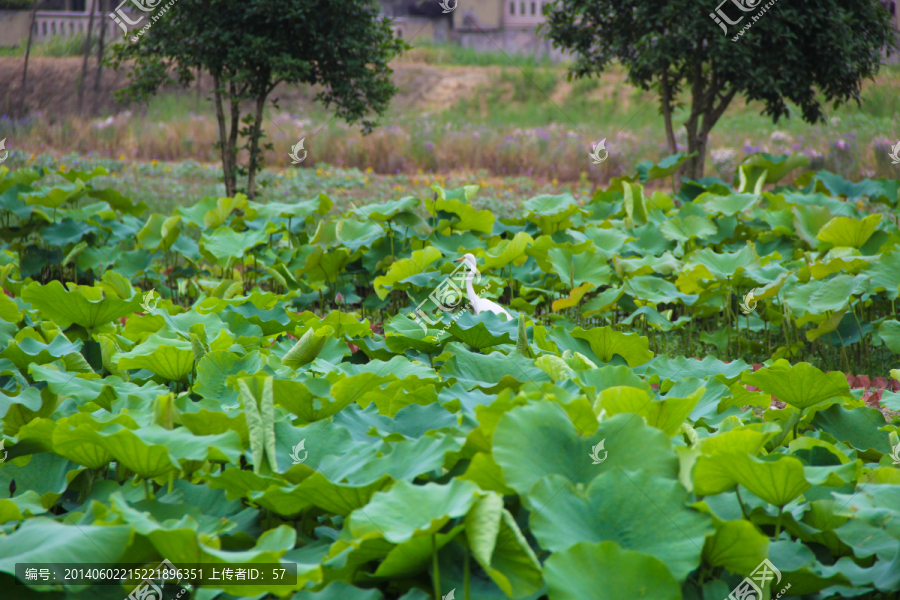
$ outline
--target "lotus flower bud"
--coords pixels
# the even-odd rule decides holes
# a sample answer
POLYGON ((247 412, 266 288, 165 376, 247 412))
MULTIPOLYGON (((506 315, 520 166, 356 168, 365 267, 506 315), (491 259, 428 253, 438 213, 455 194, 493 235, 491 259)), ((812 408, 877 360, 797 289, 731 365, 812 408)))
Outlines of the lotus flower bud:
POLYGON ((340 305, 344 303, 344 299, 341 293, 339 292, 338 292, 335 297, 335 303, 340 305))

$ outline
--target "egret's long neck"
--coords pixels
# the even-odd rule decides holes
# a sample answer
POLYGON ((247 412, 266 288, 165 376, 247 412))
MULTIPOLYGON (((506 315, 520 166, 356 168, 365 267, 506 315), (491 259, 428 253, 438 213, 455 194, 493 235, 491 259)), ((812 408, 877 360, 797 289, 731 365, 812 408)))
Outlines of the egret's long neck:
POLYGON ((474 305, 477 296, 475 292, 473 287, 474 271, 470 267, 466 280, 466 286, 468 295, 470 302, 474 305))

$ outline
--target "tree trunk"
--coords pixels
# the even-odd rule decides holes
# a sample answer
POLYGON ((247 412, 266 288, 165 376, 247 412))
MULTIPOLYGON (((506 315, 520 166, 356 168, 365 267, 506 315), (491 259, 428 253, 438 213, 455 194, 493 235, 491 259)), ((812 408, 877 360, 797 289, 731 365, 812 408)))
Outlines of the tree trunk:
POLYGON ((694 65, 691 84, 692 102, 691 113, 685 125, 687 132, 688 153, 698 153, 685 164, 687 176, 694 180, 702 179, 704 175, 704 167, 708 146, 708 137, 710 132, 725 111, 736 94, 737 89, 733 88, 729 91, 723 93, 724 85, 719 80, 714 65, 707 79, 703 74, 703 67, 699 62, 694 65))
POLYGON ((666 131, 666 139, 669 152, 673 155, 677 153, 677 148, 672 121, 672 108, 673 102, 672 93, 669 82, 668 73, 664 72, 660 78, 660 84, 662 104, 662 112, 664 119, 666 131))
MULTIPOLYGON (((105 34, 107 27, 107 23, 101 19, 98 54, 98 60, 94 85, 95 95, 99 98, 101 88, 102 72, 102 64, 105 46, 105 34)), ((96 0, 101 3, 100 5, 102 15, 103 12, 103 0, 96 0)))
POLYGON ((21 110, 23 117, 26 112, 26 104, 27 90, 26 86, 27 82, 28 65, 30 53, 30 49, 32 45, 34 31, 36 24, 36 12, 42 4, 44 0, 37 0, 32 11, 31 20, 24 62, 23 75, 22 81, 21 104, 20 110, 21 110))
POLYGON ((90 54, 93 23, 97 0, 90 0, 90 14, 87 35, 84 49, 83 64, 79 83, 78 98, 78 112, 83 115, 83 110, 84 90, 88 73, 88 63, 90 54))
POLYGON ((235 193, 236 182, 235 181, 235 171, 232 159, 233 153, 233 145, 229 143, 231 139, 228 132, 225 120, 225 115, 222 98, 222 94, 221 81, 218 73, 213 73, 214 91, 214 100, 216 111, 218 125, 222 164, 223 168, 224 182, 226 189, 226 196, 233 197, 235 193))
POLYGON ((261 94, 256 98, 255 119, 251 132, 250 143, 250 153, 248 179, 248 198, 252 200, 255 199, 255 175, 260 166, 260 150, 259 145, 262 119, 267 94, 261 94))
POLYGON ((237 166, 238 151, 237 142, 238 142, 240 122, 240 104, 241 98, 233 81, 229 83, 231 127, 228 140, 231 157, 231 165, 232 193, 228 196, 233 196, 237 190, 238 164, 237 166))
MULTIPOLYGON (((666 70, 660 77, 660 87, 662 104, 661 109, 665 124, 667 145, 670 155, 677 154, 677 148, 672 121, 673 104, 674 104, 673 92, 670 85, 669 75, 666 70)), ((673 192, 679 192, 681 177, 684 171, 683 164, 673 175, 673 192)))

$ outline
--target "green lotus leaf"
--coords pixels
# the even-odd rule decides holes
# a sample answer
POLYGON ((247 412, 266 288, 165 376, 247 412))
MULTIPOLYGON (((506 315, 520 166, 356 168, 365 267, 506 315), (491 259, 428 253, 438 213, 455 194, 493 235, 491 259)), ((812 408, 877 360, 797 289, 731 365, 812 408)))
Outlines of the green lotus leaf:
POLYGON ((704 239, 716 234, 717 229, 709 218, 691 215, 684 218, 678 217, 674 217, 664 222, 659 228, 660 232, 666 239, 679 242, 685 242, 695 238, 704 239))
POLYGON ((427 267, 442 257, 441 251, 433 246, 427 246, 423 249, 413 252, 410 258, 399 260, 393 263, 386 274, 375 278, 373 285, 376 293, 380 299, 386 298, 390 291, 386 287, 418 274, 423 273, 427 267))
POLYGON ((387 491, 376 493, 366 507, 351 513, 344 525, 346 531, 355 539, 374 537, 382 537, 392 544, 400 544, 418 536, 430 536, 438 531, 452 519, 465 516, 481 495, 485 495, 473 482, 454 480, 444 485, 433 483, 418 486, 400 480, 387 491))
POLYGON ((288 352, 282 357, 281 364, 292 369, 297 369, 310 363, 320 354, 326 343, 334 332, 330 325, 317 330, 315 330, 311 327, 305 332, 288 352))
POLYGON ((601 473, 617 468, 636 470, 644 469, 651 473, 674 479, 678 469, 678 462, 664 433, 647 425, 630 415, 617 415, 603 421, 590 437, 579 436, 574 424, 560 407, 549 402, 539 402, 510 410, 500 417, 492 436, 492 456, 501 468, 507 485, 525 496, 537 481, 547 475, 556 474, 564 476, 576 484, 587 484, 601 473), (597 465, 591 457, 593 447, 606 439, 607 458, 597 465), (631 444, 639 444, 642 449, 640 456, 624 451, 631 444), (520 459, 525 455, 529 456, 528 462, 520 459))
POLYGON ((767 174, 764 182, 775 184, 785 177, 789 172, 797 168, 809 165, 809 159, 805 154, 795 152, 788 155, 775 156, 765 153, 756 153, 749 156, 742 161, 741 167, 756 167, 765 170, 767 174))
POLYGON ((516 323, 508 320, 504 321, 500 316, 487 312, 475 315, 465 312, 461 317, 450 324, 448 331, 454 338, 477 350, 502 344, 513 344, 518 337, 518 333, 516 323))
POLYGON ((140 369, 146 369, 158 376, 170 381, 180 381, 184 379, 193 371, 195 358, 190 342, 166 337, 159 334, 153 334, 144 342, 126 353, 119 352, 112 357, 119 370, 140 369))
POLYGON ((355 210, 351 213, 361 220, 369 220, 371 219, 383 222, 388 221, 401 212, 410 212, 415 210, 421 202, 418 198, 409 196, 398 200, 394 200, 379 204, 370 204, 355 210))
POLYGON ((614 355, 618 354, 632 367, 646 363, 654 356, 649 350, 649 340, 635 333, 627 334, 616 331, 609 327, 594 328, 586 330, 577 327, 570 332, 573 338, 585 340, 589 343, 592 351, 602 362, 609 362, 614 355))
POLYGON ((499 244, 489 249, 485 253, 485 261, 484 266, 486 270, 497 269, 501 269, 512 263, 516 263, 525 256, 525 250, 529 245, 534 243, 534 239, 530 235, 525 232, 519 232, 511 239, 507 239, 501 240, 499 244))
POLYGON ((63 524, 45 517, 36 517, 25 521, 13 532, 0 538, 0 571, 14 576, 16 563, 27 562, 79 563, 86 564, 101 562, 115 562, 123 555, 133 536, 132 527, 123 525, 108 525, 98 526, 83 524, 63 524), (102 552, 98 552, 97 548, 102 548, 102 552))
POLYGON ((59 185, 39 191, 31 192, 33 193, 22 194, 22 199, 28 205, 37 205, 53 209, 58 209, 64 205, 68 201, 77 199, 85 193, 86 189, 84 182, 79 179, 71 185, 59 185))
POLYGON ((203 233, 199 244, 200 252, 209 260, 224 268, 232 259, 242 258, 251 250, 260 245, 264 245, 268 240, 268 233, 264 230, 251 230, 239 233, 227 226, 222 226, 209 233, 203 233))
POLYGON ((583 235, 593 243, 597 253, 602 259, 608 261, 612 259, 613 255, 621 252, 621 248, 626 242, 633 241, 635 238, 617 229, 607 229, 593 225, 585 228, 583 235))
POLYGON ((795 206, 791 209, 794 214, 794 219, 793 224, 799 238, 806 242, 812 249, 817 249, 819 242, 817 235, 822 228, 833 219, 833 215, 827 206, 818 206, 810 205, 808 206, 795 206))
MULTIPOLYGON (((748 210, 760 199, 760 196, 754 193, 734 193, 727 196, 717 196, 710 194, 703 203, 703 207, 712 213, 720 213, 730 217, 748 210)), ((694 201, 700 202, 699 198, 694 201)))
POLYGON ((39 495, 34 490, 27 490, 22 495, 7 499, 0 499, 0 524, 4 524, 12 521, 21 521, 27 518, 45 513, 46 510, 41 503, 39 495))
POLYGON ((238 379, 238 387, 241 393, 253 460, 254 474, 260 474, 262 470, 264 455, 267 460, 269 469, 274 472, 278 472, 278 466, 276 450, 273 381, 272 377, 255 376, 238 379))
POLYGON ((803 464, 797 459, 789 456, 768 456, 769 460, 760 460, 745 454, 719 454, 714 460, 727 460, 727 466, 735 481, 761 499, 776 506, 784 506, 797 498, 812 485, 805 480, 803 464))
POLYGON ((6 359, 19 369, 26 369, 33 364, 41 365, 52 362, 58 359, 73 355, 78 356, 82 346, 81 341, 71 342, 62 334, 56 335, 50 343, 44 343, 37 338, 37 334, 29 330, 22 330, 17 335, 17 339, 10 341, 8 346, 0 354, 0 358, 6 359))
POLYGON ((703 563, 715 567, 723 567, 733 573, 748 576, 768 557, 769 538, 759 532, 756 526, 746 520, 734 520, 714 523, 716 530, 714 535, 707 538, 703 548, 703 563))
POLYGON ((466 536, 472 555, 493 581, 511 598, 520 598, 536 592, 541 589, 543 583, 541 565, 512 516, 504 507, 502 497, 496 494, 490 494, 478 500, 468 513, 464 519, 466 536))
POLYGON ((293 600, 383 600, 384 596, 378 588, 370 589, 366 589, 355 587, 348 583, 341 581, 333 581, 321 590, 317 592, 313 592, 308 590, 302 590, 290 598, 293 600))
POLYGON ((573 287, 587 282, 599 287, 608 284, 611 279, 612 272, 608 265, 596 255, 592 248, 587 248, 579 254, 573 254, 571 250, 563 248, 553 248, 548 253, 548 258, 553 270, 562 281, 568 285, 575 283, 573 287))
POLYGON ((247 203, 260 217, 268 219, 281 218, 291 218, 300 221, 313 222, 313 214, 325 215, 331 210, 333 203, 327 195, 323 193, 313 199, 289 204, 285 203, 269 202, 262 204, 251 201, 247 203))
POLYGON ((313 506, 344 516, 365 506, 376 492, 389 488, 394 482, 386 474, 376 481, 360 485, 344 483, 335 483, 321 473, 315 472, 296 486, 286 487, 269 487, 264 491, 254 491, 249 493, 249 498, 260 506, 286 518, 294 517, 313 506))
POLYGON ((141 296, 136 293, 129 301, 110 296, 103 297, 100 288, 87 288, 83 286, 71 286, 68 292, 59 281, 54 280, 43 286, 36 282, 29 284, 23 292, 22 299, 30 303, 32 307, 61 327, 66 328, 74 324, 91 330, 133 313, 140 308, 141 296))
MULTIPOLYGON (((142 201, 135 202, 112 188, 107 188, 99 190, 88 187, 87 196, 101 200, 106 203, 113 209, 119 212, 135 217, 139 217, 144 214, 148 208, 147 204, 142 201)), ((98 168, 94 168, 95 173, 98 168)), ((65 173, 61 175, 65 178, 65 173)))
POLYGON ((357 486, 368 485, 381 480, 386 475, 396 481, 412 481, 417 477, 426 473, 441 469, 444 464, 447 453, 460 451, 465 440, 460 436, 450 433, 436 433, 432 435, 423 435, 420 439, 384 442, 374 445, 370 442, 356 445, 352 448, 343 447, 339 449, 342 454, 325 456, 317 469, 330 480, 357 486))
POLYGON ((608 541, 599 543, 581 542, 561 552, 553 553, 544 563, 544 576, 548 590, 548 600, 620 600, 624 598, 655 600, 678 600, 682 599, 681 586, 663 562, 652 556, 639 552, 623 549, 614 542, 608 541))
POLYGON ((622 413, 633 413, 642 416, 648 424, 661 430, 670 438, 680 432, 682 424, 691 413, 704 393, 706 388, 701 387, 688 397, 682 398, 667 398, 655 401, 642 389, 627 387, 613 387, 602 391, 595 402, 594 411, 599 414, 601 408, 611 415, 622 413))
POLYGON ((850 410, 836 404, 825 410, 816 412, 811 424, 818 429, 827 432, 837 440, 845 443, 861 451, 869 453, 873 451, 884 454, 891 454, 892 446, 887 432, 881 430, 886 424, 884 415, 876 409, 867 407, 861 407, 850 410))
POLYGON ((818 232, 816 237, 821 241, 829 243, 834 246, 858 248, 862 247, 875 231, 881 221, 881 214, 872 214, 861 220, 852 219, 847 217, 835 217, 822 227, 818 232))
POLYGON ((437 216, 441 212, 457 215, 457 219, 450 224, 454 231, 475 231, 490 234, 493 230, 495 215, 489 210, 477 210, 468 203, 468 198, 452 198, 442 197, 439 192, 439 199, 425 199, 425 205, 430 214, 437 216))
POLYGON ((543 234, 550 234, 556 231, 562 231, 571 226, 571 217, 577 213, 583 214, 583 210, 574 199, 570 193, 556 195, 540 195, 521 203, 525 211, 525 219, 534 223, 538 226, 543 234))
POLYGON ((630 258, 624 259, 617 256, 614 257, 614 266, 617 274, 622 279, 633 276, 649 275, 655 273, 662 275, 670 275, 683 267, 682 262, 666 250, 661 256, 650 255, 639 258, 630 258))
MULTIPOLYGON (((754 246, 750 244, 735 252, 718 253, 708 247, 691 253, 690 258, 684 268, 687 272, 697 266, 703 267, 711 277, 717 280, 726 280, 738 278, 741 272, 759 267, 761 263, 754 246)), ((701 277, 705 279, 710 277, 701 277)))
POLYGON ((611 470, 599 475, 581 492, 559 475, 544 477, 529 492, 529 502, 544 509, 533 514, 530 521, 532 531, 542 547, 556 553, 581 542, 615 541, 622 549, 639 551, 655 557, 664 563, 676 579, 683 581, 699 564, 704 538, 714 533, 710 516, 689 508, 685 504, 688 492, 676 481, 656 476, 643 471, 627 474, 619 470, 611 470), (654 498, 653 504, 632 501, 636 494, 654 498))
POLYGON ((137 234, 136 238, 141 247, 151 251, 162 251, 169 250, 180 235, 180 225, 181 217, 177 216, 167 217, 163 215, 154 213, 150 217, 141 231, 137 234))
POLYGON ((327 281, 332 282, 336 281, 350 260, 350 251, 344 248, 333 249, 327 250, 318 246, 314 251, 306 257, 306 261, 301 273, 306 275, 312 281, 327 281))
MULTIPOLYGON (((385 333, 384 340, 385 346, 393 352, 401 354, 410 348, 426 354, 433 354, 446 343, 447 339, 443 336, 440 329, 423 329, 421 325, 407 316, 400 314, 393 317, 385 326, 385 333)), ((435 325, 436 328, 441 322, 437 321, 435 325)))
POLYGON ((642 183, 663 178, 672 176, 677 170, 695 154, 688 154, 681 152, 676 153, 676 154, 669 156, 655 164, 651 161, 644 161, 636 165, 636 171, 642 183))
POLYGON ((808 363, 800 363, 796 365, 790 365, 787 360, 781 359, 776 361, 770 366, 742 376, 742 383, 755 386, 761 390, 798 409, 804 410, 822 402, 837 398, 852 399, 846 377, 840 372, 824 373, 808 363))
POLYGON ((891 300, 896 300, 898 296, 898 289, 900 289, 900 248, 895 248, 890 252, 886 252, 881 254, 878 259, 870 268, 866 270, 866 274, 870 277, 871 282, 869 290, 871 293, 882 292, 891 300))
MULTIPOLYGON (((198 362, 196 369, 197 374, 192 387, 194 392, 206 398, 217 401, 220 405, 227 405, 234 404, 238 399, 239 393, 228 381, 228 377, 242 372, 251 375, 262 369, 262 360, 258 352, 252 352, 242 356, 226 351, 214 351, 206 353, 198 362)), ((195 353, 196 349, 192 346, 195 353)))
POLYGON ((900 354, 900 322, 893 320, 884 320, 878 328, 878 335, 888 348, 895 354, 900 354))
POLYGON ((703 496, 715 495, 733 489, 736 484, 731 472, 730 461, 733 454, 748 456, 754 456, 763 449, 767 441, 777 434, 781 428, 774 424, 753 424, 732 429, 704 439, 700 447, 701 455, 697 458, 693 471, 693 481, 694 493, 703 496))
POLYGON ((508 356, 498 352, 487 355, 475 353, 459 348, 450 359, 445 362, 440 371, 441 377, 446 380, 451 378, 456 380, 467 389, 478 387, 488 392, 506 387, 517 389, 525 382, 549 381, 549 377, 530 360, 517 353, 508 356))
MULTIPOLYGON (((388 383, 366 389, 364 393, 355 400, 363 408, 374 402, 380 414, 394 417, 398 411, 410 405, 427 405, 437 402, 437 396, 434 383, 414 377, 409 377, 403 380, 395 380, 388 383)), ((333 386, 338 389, 337 393, 340 393, 342 381, 333 386)))

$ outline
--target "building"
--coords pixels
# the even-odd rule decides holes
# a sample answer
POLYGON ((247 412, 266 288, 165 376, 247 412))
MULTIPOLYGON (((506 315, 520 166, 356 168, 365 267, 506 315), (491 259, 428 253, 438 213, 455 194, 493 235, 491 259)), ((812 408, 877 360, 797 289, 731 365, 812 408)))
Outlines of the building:
POLYGON ((453 12, 453 29, 452 38, 462 46, 483 50, 501 50, 509 54, 523 54, 550 55, 555 58, 561 58, 563 53, 552 48, 550 41, 538 35, 537 27, 546 20, 543 14, 543 5, 550 3, 546 0, 459 0, 456 8, 453 12))
MULTIPOLYGON (((35 15, 35 24, 33 42, 39 42, 53 36, 64 37, 86 34, 90 18, 90 10, 96 6, 93 25, 93 35, 100 36, 100 27, 106 27, 105 39, 111 41, 120 38, 124 33, 108 15, 120 6, 112 0, 42 0, 35 15)), ((32 17, 32 10, 0 10, 0 46, 15 46, 27 40, 29 27, 32 17)))

